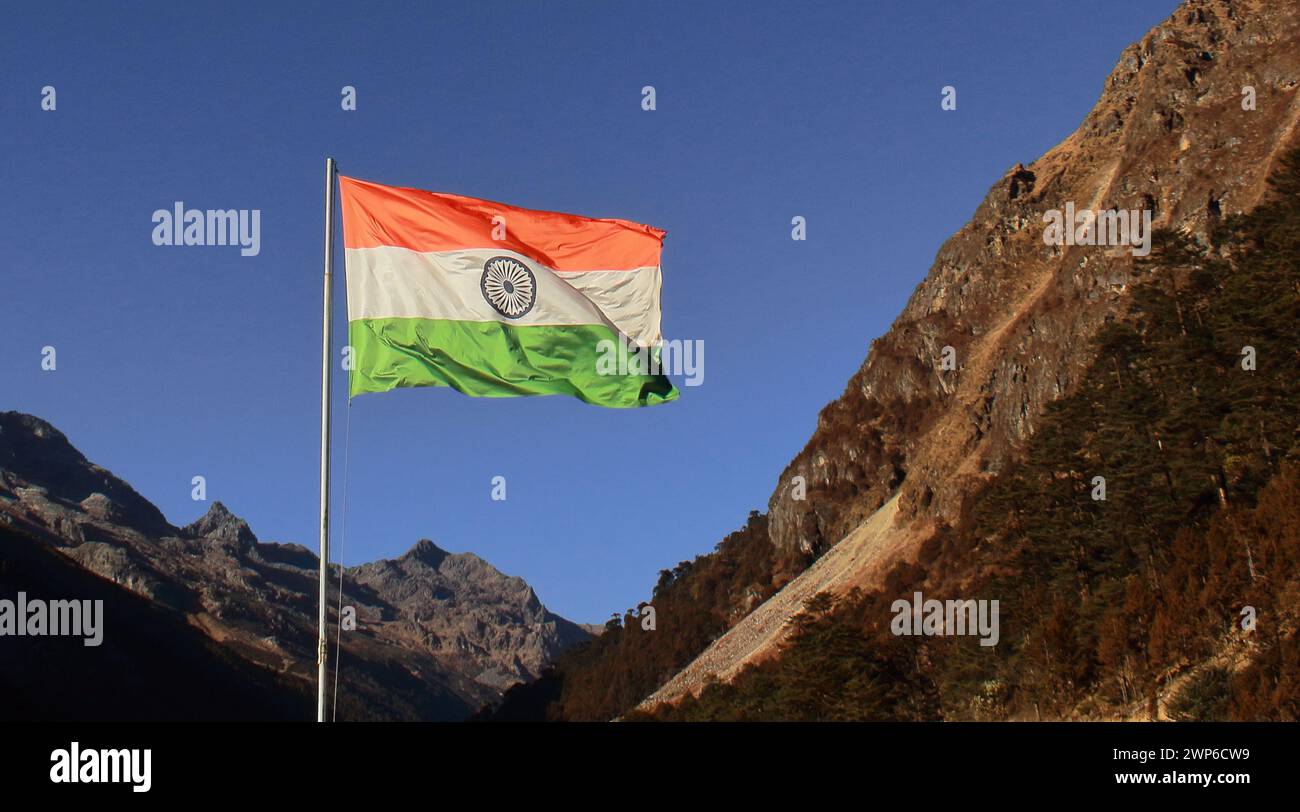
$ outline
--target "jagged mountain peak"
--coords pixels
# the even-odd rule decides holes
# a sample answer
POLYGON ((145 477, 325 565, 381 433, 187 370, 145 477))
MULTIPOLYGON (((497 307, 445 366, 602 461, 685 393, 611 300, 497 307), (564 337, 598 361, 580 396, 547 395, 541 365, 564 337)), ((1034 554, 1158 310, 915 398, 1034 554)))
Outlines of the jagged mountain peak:
POLYGON ((439 547, 430 539, 422 538, 405 553, 400 556, 398 560, 411 560, 420 562, 436 569, 451 554, 439 547))
POLYGON ((379 598, 394 610, 399 623, 410 635, 427 641, 447 656, 474 662, 478 682, 503 688, 516 681, 538 676, 554 652, 589 637, 581 627, 547 610, 529 584, 522 578, 505 574, 474 553, 451 553, 423 538, 401 556, 348 568, 346 581, 379 598))
POLYGON ((540 609, 541 605, 530 585, 522 578, 505 574, 481 557, 471 552, 452 553, 439 547, 436 543, 428 539, 420 539, 415 545, 396 559, 386 559, 374 563, 379 567, 395 567, 405 576, 421 577, 420 569, 434 570, 434 574, 424 576, 445 579, 452 583, 465 585, 474 588, 486 588, 504 595, 510 595, 528 609, 540 609), (412 564, 422 565, 415 568, 412 564))
POLYGON ((417 592, 432 585, 438 590, 456 593, 476 590, 491 592, 523 605, 533 604, 540 605, 527 582, 516 576, 508 576, 477 555, 468 552, 452 553, 441 548, 430 539, 422 539, 396 559, 384 559, 350 568, 351 577, 359 581, 390 582, 403 593, 417 592))
POLYGON ((235 542, 243 546, 253 546, 259 542, 246 521, 230 511, 220 500, 213 502, 206 513, 197 520, 181 529, 182 533, 187 536, 197 538, 203 537, 235 542))

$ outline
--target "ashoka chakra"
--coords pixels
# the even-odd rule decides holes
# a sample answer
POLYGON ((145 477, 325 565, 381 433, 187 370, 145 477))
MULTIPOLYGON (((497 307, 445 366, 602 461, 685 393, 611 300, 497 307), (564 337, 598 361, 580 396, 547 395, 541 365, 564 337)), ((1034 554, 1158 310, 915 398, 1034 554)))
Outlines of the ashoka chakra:
POLYGON ((509 319, 520 318, 531 310, 536 300, 536 281, 533 272, 523 263, 511 257, 497 256, 485 261, 480 286, 484 298, 497 312, 509 319))

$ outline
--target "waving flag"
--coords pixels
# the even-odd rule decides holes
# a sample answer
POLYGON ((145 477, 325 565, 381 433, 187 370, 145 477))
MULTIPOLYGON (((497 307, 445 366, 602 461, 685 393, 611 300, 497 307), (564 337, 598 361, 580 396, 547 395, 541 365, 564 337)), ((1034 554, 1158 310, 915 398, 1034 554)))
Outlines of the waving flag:
POLYGON ((351 395, 415 386, 448 386, 468 395, 484 397, 567 394, 600 406, 634 407, 674 400, 679 393, 666 378, 642 366, 608 363, 610 353, 653 349, 660 340, 660 255, 665 231, 633 222, 525 209, 473 198, 382 185, 340 176, 350 345, 352 349, 351 395))

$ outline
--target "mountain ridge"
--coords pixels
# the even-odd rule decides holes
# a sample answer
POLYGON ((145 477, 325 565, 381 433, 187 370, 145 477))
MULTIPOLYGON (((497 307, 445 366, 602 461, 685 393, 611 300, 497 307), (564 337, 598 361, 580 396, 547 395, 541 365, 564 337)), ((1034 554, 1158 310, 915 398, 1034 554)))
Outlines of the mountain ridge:
MULTIPOLYGON (((197 520, 178 528, 126 483, 80 454, 61 431, 42 419, 15 412, 0 412, 0 526, 42 543, 76 565, 170 611, 243 660, 309 684, 315 671, 317 556, 303 545, 260 542, 246 521, 215 500, 197 520)), ((424 538, 399 557, 343 569, 344 606, 354 610, 357 629, 342 634, 340 705, 349 718, 456 719, 468 716, 515 682, 534 678, 558 652, 589 637, 584 628, 548 611, 523 579, 505 575, 472 553, 448 553, 424 538)), ((338 623, 335 589, 331 586, 331 629, 338 623)))

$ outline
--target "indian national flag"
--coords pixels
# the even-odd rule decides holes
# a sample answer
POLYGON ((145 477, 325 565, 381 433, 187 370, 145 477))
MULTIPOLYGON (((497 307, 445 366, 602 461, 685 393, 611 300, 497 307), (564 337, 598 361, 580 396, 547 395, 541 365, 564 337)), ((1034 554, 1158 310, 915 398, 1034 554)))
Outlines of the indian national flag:
POLYGON ((659 344, 662 230, 633 222, 525 209, 473 198, 381 185, 343 176, 339 178, 343 225, 350 345, 353 349, 350 393, 379 392, 399 387, 448 386, 468 395, 486 397, 569 394, 596 405, 615 407, 650 405, 675 399, 679 393, 663 375, 639 374, 644 368, 627 362, 627 349, 654 348, 659 344))

